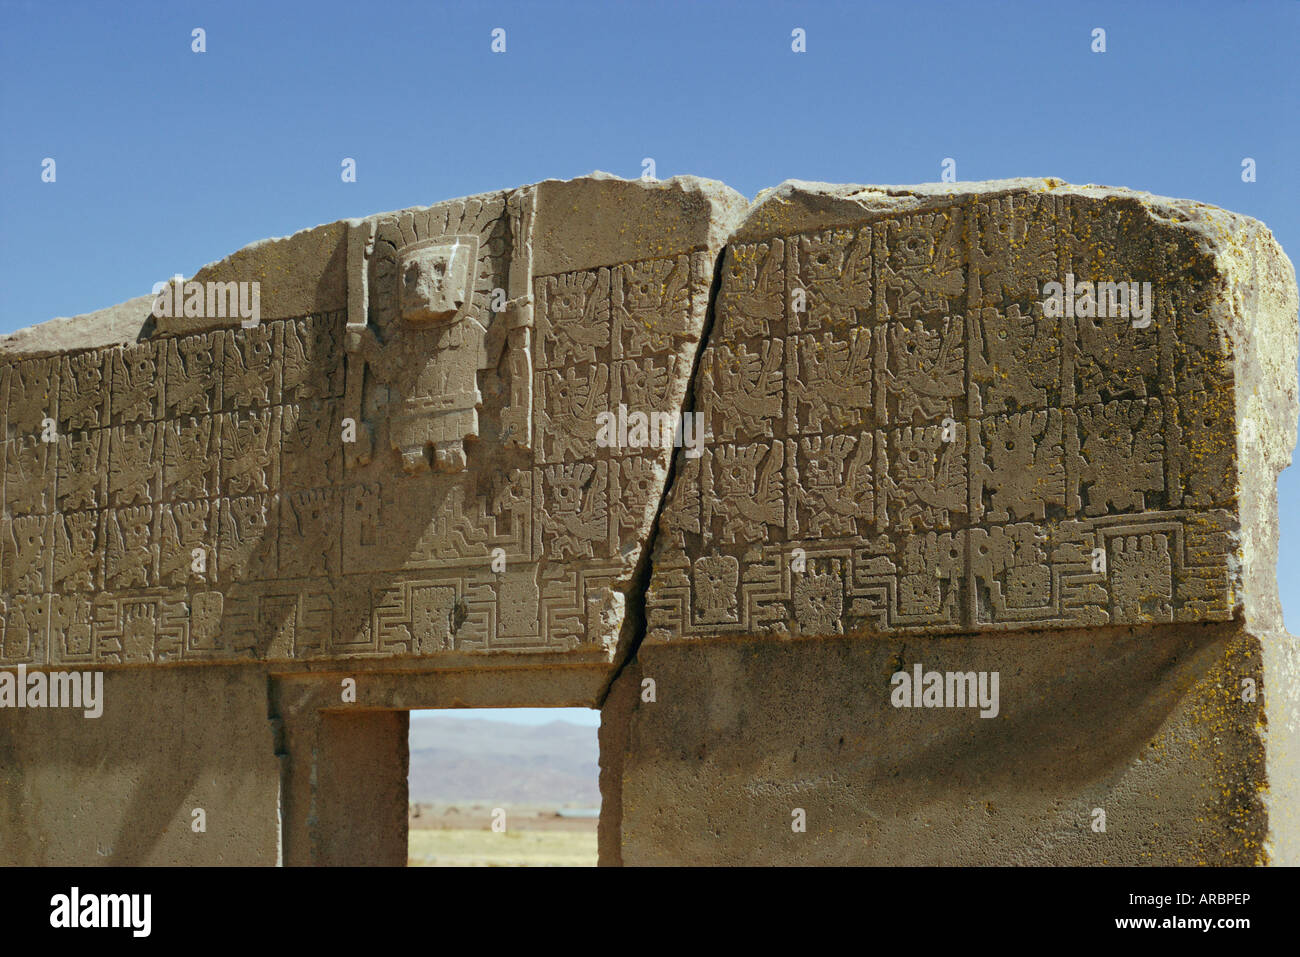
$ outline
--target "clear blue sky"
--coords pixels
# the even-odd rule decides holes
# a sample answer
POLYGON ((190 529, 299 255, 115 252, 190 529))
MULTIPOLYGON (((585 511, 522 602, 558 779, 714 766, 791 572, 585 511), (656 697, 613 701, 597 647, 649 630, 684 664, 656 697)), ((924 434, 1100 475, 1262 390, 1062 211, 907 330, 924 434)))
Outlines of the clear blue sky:
MULTIPOLYGON (((788 178, 894 185, 938 180, 942 158, 953 157, 961 180, 1049 174, 1073 182, 1121 185, 1228 207, 1266 221, 1293 258, 1300 258, 1300 206, 1295 176, 1300 155, 1300 4, 1293 0, 1126 2, 578 3, 165 2, 72 3, 0 0, 0 332, 148 294, 154 282, 195 269, 257 239, 343 218, 600 169, 635 177, 650 156, 660 178, 687 172, 721 179, 748 195, 788 178), (1241 159, 1257 160, 1258 182, 1241 182, 1241 159), (342 158, 356 159, 358 182, 340 181, 342 158), (506 54, 490 52, 491 30, 506 29, 506 54), (1094 27, 1106 29, 1107 53, 1089 50, 1094 27), (191 53, 191 30, 206 30, 207 53, 191 53), (806 30, 807 53, 791 52, 793 28, 806 30), (45 157, 56 160, 57 182, 40 181, 45 157)), ((1300 622, 1300 468, 1292 467, 1281 481, 1282 554, 1279 572, 1293 632, 1300 622)))

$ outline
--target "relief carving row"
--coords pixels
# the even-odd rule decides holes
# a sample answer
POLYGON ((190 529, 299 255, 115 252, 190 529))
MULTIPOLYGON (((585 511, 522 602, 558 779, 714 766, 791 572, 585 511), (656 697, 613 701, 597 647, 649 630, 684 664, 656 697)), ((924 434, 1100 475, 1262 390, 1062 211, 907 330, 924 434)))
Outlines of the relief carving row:
POLYGON ((298 319, 269 322, 253 327, 144 341, 114 349, 89 350, 59 357, 26 359, 6 364, 0 384, 0 404, 6 409, 4 440, 36 439, 48 431, 45 419, 53 421, 53 432, 59 435, 277 405, 341 397, 343 390, 342 316, 337 312, 298 319))

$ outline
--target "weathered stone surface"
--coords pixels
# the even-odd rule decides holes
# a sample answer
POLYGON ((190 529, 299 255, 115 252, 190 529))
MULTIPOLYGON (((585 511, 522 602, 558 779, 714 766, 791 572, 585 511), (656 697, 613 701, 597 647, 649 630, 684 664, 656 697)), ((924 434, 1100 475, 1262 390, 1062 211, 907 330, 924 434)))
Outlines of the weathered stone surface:
MULTIPOLYGON (((148 328, 154 295, 137 297, 119 305, 72 317, 55 318, 37 325, 0 336, 0 357, 6 364, 22 358, 37 358, 69 352, 126 345, 138 341, 148 328)), ((7 393, 0 393, 6 399, 1 405, 7 404, 7 393)))
POLYGON ((88 720, 80 709, 5 707, 0 713, 0 859, 6 865, 275 865, 279 857, 280 768, 273 726, 267 719, 267 678, 258 666, 115 669, 103 675, 102 715, 88 720))
POLYGON ((1251 220, 1198 204, 1124 191, 1023 180, 904 189, 789 183, 762 196, 726 250, 715 326, 703 356, 693 401, 711 438, 700 459, 680 458, 658 539, 648 600, 650 642, 715 635, 925 633, 1246 619, 1264 631, 1281 627, 1273 569, 1276 514, 1270 491, 1295 442, 1295 272, 1267 231, 1251 220), (1106 283, 1150 284, 1148 315, 1114 314, 1106 283), (1046 283, 1095 284, 1102 303, 1044 302, 1046 283))
POLYGON ((1263 782, 1279 782, 1274 740, 1260 733, 1264 707, 1240 700, 1240 677, 1266 673, 1259 642, 1224 624, 1058 631, 1050 636, 846 637, 792 641, 674 642, 645 646, 619 680, 630 687, 611 695, 602 718, 602 765, 616 769, 617 820, 602 820, 601 862, 627 865, 1242 865, 1294 862, 1294 803, 1280 821, 1263 782), (938 672, 1001 672, 999 713, 985 720, 972 708, 893 708, 891 674, 918 662, 938 672), (638 686, 648 677, 656 682, 656 703, 641 701, 638 686), (803 810, 804 831, 793 829, 795 810, 803 810))
POLYGON ((67 324, 25 332, 0 345, 4 473, 0 547, 0 664, 100 664, 409 655, 483 651, 579 651, 610 660, 625 629, 624 605, 661 499, 671 448, 601 448, 595 417, 624 405, 645 414, 680 410, 704 322, 716 257, 745 202, 726 186, 690 177, 651 184, 599 176, 547 183, 325 226, 256 244, 202 270, 191 282, 261 283, 262 317, 251 324, 229 315, 162 317, 116 348, 72 349, 67 324))

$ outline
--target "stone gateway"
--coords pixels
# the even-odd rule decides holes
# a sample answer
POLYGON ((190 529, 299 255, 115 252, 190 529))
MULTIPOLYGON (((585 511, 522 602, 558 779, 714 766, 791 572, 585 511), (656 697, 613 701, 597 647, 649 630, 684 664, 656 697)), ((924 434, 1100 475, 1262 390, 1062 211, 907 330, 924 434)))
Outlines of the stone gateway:
POLYGON ((94 721, 69 708, 0 708, 0 861, 11 864, 404 864, 407 710, 440 707, 585 706, 601 710, 602 864, 1300 864, 1300 646, 1283 628, 1276 577, 1278 473, 1289 464, 1297 432, 1297 295, 1294 267, 1261 223, 1195 202, 1044 179, 871 188, 790 181, 750 202, 721 183, 689 177, 646 183, 593 174, 331 224, 244 248, 190 278, 202 288, 249 289, 257 310, 156 310, 156 295, 0 337, 0 672, 103 672, 94 721), (956 689, 923 699, 919 664, 956 689))

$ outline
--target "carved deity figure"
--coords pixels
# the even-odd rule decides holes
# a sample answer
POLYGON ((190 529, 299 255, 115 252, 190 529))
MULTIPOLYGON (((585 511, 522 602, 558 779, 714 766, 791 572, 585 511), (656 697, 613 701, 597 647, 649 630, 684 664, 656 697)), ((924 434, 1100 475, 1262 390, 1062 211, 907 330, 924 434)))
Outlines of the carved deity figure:
POLYGON ((386 418, 390 445, 400 454, 403 468, 412 474, 430 469, 454 474, 467 468, 466 442, 479 438, 482 400, 478 373, 496 366, 504 348, 509 345, 510 402, 502 417, 502 441, 528 447, 531 424, 531 387, 530 334, 532 323, 531 274, 531 196, 489 201, 467 201, 353 227, 349 251, 350 288, 347 348, 349 355, 348 412, 366 432, 350 458, 363 465, 369 458, 370 424, 379 417, 386 418), (509 274, 498 277, 499 264, 506 212, 510 221, 509 274), (523 293, 507 300, 501 282, 523 293))
POLYGON ((388 387, 390 397, 389 428, 391 444, 400 452, 405 470, 413 472, 429 467, 428 448, 433 450, 433 465, 438 471, 455 472, 465 468, 464 439, 478 437, 478 410, 481 400, 476 371, 486 365, 485 328, 463 309, 471 292, 471 242, 426 240, 396 250, 393 263, 397 272, 398 308, 382 342, 371 325, 350 333, 349 350, 360 355, 388 387))

